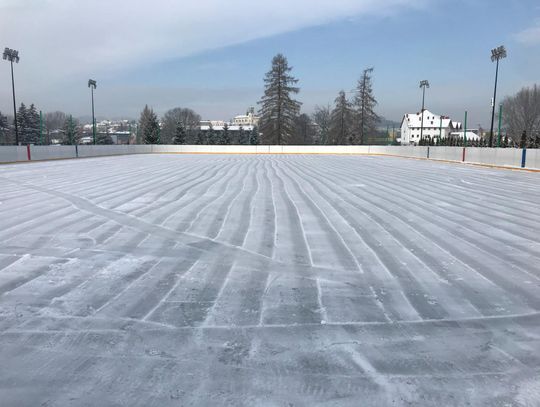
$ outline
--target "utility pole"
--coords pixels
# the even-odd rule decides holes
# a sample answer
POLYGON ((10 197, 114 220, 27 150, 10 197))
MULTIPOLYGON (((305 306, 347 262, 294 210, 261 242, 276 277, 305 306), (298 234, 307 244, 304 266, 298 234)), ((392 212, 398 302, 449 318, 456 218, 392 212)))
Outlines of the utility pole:
POLYGON ((20 59, 19 54, 17 50, 11 49, 6 47, 3 53, 3 59, 9 61, 11 65, 12 88, 13 100, 14 117, 15 133, 16 138, 14 143, 18 146, 19 142, 18 126, 17 119, 16 105, 15 92, 14 79, 13 62, 18 63, 20 59))

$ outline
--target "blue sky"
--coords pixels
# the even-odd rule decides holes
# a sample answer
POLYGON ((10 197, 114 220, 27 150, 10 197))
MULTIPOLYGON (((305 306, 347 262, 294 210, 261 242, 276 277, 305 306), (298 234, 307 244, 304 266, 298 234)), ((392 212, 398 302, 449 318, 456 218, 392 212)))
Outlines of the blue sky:
MULTIPOLYGON (((192 107, 206 118, 227 119, 256 103, 262 93, 262 77, 269 68, 272 56, 279 52, 287 56, 301 87, 299 97, 307 114, 317 105, 332 103, 339 90, 353 88, 363 68, 374 66, 374 87, 380 115, 399 121, 403 113, 419 111, 421 94, 417 83, 422 79, 428 79, 432 85, 427 94, 427 107, 437 113, 449 114, 459 120, 466 109, 473 124, 488 125, 495 66, 490 60, 490 49, 504 43, 509 57, 501 63, 499 96, 511 94, 523 87, 540 81, 540 2, 531 0, 500 1, 496 0, 353 0, 333 1, 331 7, 322 0, 304 0, 274 1, 275 5, 259 5, 243 0, 231 0, 226 8, 214 0, 202 0, 197 3, 156 0, 161 9, 158 13, 142 8, 131 11, 97 0, 94 8, 119 16, 102 26, 86 22, 75 24, 61 20, 71 15, 68 0, 21 0, 17 5, 9 0, 2 0, 8 3, 0 7, 0 38, 7 38, 5 46, 21 47, 21 63, 17 66, 19 99, 28 103, 34 101, 45 111, 59 109, 83 116, 88 109, 85 82, 89 75, 99 80, 96 96, 99 113, 104 116, 136 116, 146 102, 160 113, 174 106, 192 107), (53 63, 34 64, 32 58, 40 59, 42 48, 57 41, 65 42, 65 48, 53 51, 63 59, 73 53, 73 59, 60 67, 53 63), (32 35, 21 36, 16 22, 29 12, 39 26, 32 35), (85 29, 86 23, 100 32, 91 36, 85 29), (148 25, 139 23, 148 14, 148 25), (95 44, 85 51, 84 42, 95 44)), ((9 111, 9 71, 5 65, 0 77, 0 111, 9 111)))

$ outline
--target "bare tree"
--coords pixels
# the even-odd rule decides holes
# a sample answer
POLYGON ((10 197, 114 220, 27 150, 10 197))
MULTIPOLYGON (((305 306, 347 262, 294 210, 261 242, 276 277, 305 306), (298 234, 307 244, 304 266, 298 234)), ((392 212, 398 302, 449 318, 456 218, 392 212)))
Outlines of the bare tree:
POLYGON ((295 120, 296 129, 295 130, 295 136, 294 143, 301 145, 310 145, 314 144, 315 134, 314 127, 311 119, 309 115, 303 113, 298 116, 295 120))
POLYGON ((536 84, 532 87, 527 87, 520 90, 516 95, 505 98, 503 102, 503 114, 505 126, 509 135, 513 141, 519 143, 522 135, 525 130, 528 144, 533 144, 540 135, 540 87, 536 84))
POLYGON ((373 94, 372 78, 373 68, 369 68, 364 70, 362 75, 358 82, 354 102, 356 111, 355 113, 357 138, 354 143, 360 144, 364 144, 368 135, 375 135, 380 118, 375 112, 375 109, 377 102, 373 94))
POLYGON ((315 124, 317 137, 316 144, 329 144, 330 140, 329 131, 330 131, 331 111, 330 105, 325 106, 316 106, 313 114, 312 119, 315 124))
POLYGON ((162 121, 161 142, 165 144, 170 144, 174 143, 175 136, 179 125, 183 127, 186 133, 186 143, 195 142, 195 140, 201 119, 201 116, 191 109, 177 107, 167 111, 163 117, 162 121))

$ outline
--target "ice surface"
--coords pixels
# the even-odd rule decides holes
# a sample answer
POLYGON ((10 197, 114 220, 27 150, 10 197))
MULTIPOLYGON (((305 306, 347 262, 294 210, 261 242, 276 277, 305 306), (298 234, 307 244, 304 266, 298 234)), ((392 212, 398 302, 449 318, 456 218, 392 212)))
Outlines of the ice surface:
POLYGON ((387 157, 211 155, 135 155, 0 166, 0 405, 5 406, 409 406, 540 406, 540 174, 387 157))

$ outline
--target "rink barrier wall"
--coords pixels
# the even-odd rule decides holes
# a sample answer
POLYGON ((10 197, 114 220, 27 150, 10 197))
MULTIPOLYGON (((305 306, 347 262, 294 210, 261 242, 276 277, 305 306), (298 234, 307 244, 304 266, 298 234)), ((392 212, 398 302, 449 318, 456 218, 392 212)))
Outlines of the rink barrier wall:
POLYGON ((540 149, 491 148, 432 146, 333 146, 255 145, 89 145, 67 146, 31 146, 0 146, 0 163, 7 163, 63 159, 96 157, 137 154, 291 154, 306 154, 379 155, 403 157, 451 162, 460 162, 479 165, 509 168, 521 168, 535 170, 540 170, 540 149))

